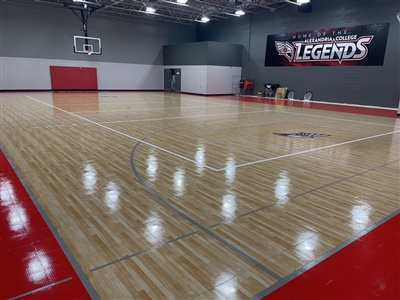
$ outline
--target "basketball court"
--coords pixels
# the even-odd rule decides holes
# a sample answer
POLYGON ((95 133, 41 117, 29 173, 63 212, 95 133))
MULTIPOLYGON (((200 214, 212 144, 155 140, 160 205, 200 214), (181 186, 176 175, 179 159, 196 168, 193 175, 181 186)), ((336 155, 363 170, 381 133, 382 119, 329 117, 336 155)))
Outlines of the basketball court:
MULTIPOLYGON (((15 281, 2 291, 4 299, 31 298, 55 295, 39 293, 56 290, 72 290, 62 286, 76 280, 85 287, 87 294, 73 295, 74 299, 94 298, 109 299, 260 299, 346 247, 366 234, 399 214, 400 134, 400 119, 396 117, 397 109, 374 109, 365 113, 368 108, 319 103, 323 109, 314 109, 309 102, 285 100, 264 101, 256 97, 214 97, 158 92, 24 92, 1 94, 1 149, 4 154, 1 179, 2 197, 2 236, 16 245, 22 257, 13 257, 23 265, 15 270, 23 270, 29 259, 22 250, 33 246, 44 258, 38 258, 33 273, 39 274, 38 279, 23 291, 15 281), (43 227, 52 232, 66 258, 63 262, 52 264, 52 254, 57 251, 45 245, 49 237, 40 234, 43 227), (18 176, 27 194, 14 191, 10 180, 18 176), (29 234, 36 234, 35 242, 21 247, 17 243, 29 234), (33 226, 40 217, 47 223, 38 229, 33 226), (56 271, 69 266, 70 274, 59 275, 56 271), (10 162, 16 176, 6 171, 5 162, 10 162), (35 208, 40 214, 30 215, 35 208)), ((399 279, 397 266, 396 273, 390 268, 392 283, 399 279)), ((398 286, 387 286, 395 295, 399 296, 398 286)), ((377 280, 382 281, 386 274, 377 274, 377 280)), ((397 257, 390 247, 388 256, 397 257)), ((394 226, 398 237, 398 221, 394 226)))

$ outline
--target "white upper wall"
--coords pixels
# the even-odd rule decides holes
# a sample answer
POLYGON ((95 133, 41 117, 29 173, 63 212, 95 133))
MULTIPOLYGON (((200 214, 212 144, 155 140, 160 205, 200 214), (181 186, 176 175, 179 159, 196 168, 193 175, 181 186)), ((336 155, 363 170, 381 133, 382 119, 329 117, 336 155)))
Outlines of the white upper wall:
POLYGON ((242 68, 240 67, 215 66, 207 66, 207 83, 206 94, 210 95, 217 94, 232 94, 237 91, 238 81, 240 80, 242 68))
POLYGON ((49 67, 52 65, 57 66, 88 67, 97 67, 98 87, 99 90, 163 90, 163 68, 159 65, 129 64, 64 60, 29 58, 7 57, 0 57, 0 64, 1 75, 0 86, 0 90, 51 90, 51 84, 49 67))
POLYGON ((201 66, 197 65, 191 66, 185 65, 181 66, 177 65, 175 66, 164 66, 164 69, 181 69, 181 92, 206 95, 215 95, 230 94, 234 93, 234 85, 239 83, 233 81, 241 76, 241 67, 211 66, 201 66))

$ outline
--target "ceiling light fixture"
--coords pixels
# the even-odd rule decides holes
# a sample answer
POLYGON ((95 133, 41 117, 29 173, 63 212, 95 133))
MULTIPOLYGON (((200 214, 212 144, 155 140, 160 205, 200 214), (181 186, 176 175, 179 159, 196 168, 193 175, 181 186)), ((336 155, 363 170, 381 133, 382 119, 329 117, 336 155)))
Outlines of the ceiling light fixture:
POLYGON ((211 20, 206 16, 204 16, 201 18, 201 22, 206 23, 211 20))
POLYGON ((309 0, 297 0, 297 3, 303 4, 308 3, 311 1, 309 0))
POLYGON ((186 4, 188 0, 177 0, 177 3, 182 4, 186 4))
POLYGON ((73 0, 73 2, 77 3, 90 4, 99 5, 97 3, 89 2, 91 1, 81 0, 73 0))
POLYGON ((147 8, 146 6, 146 12, 151 13, 155 13, 156 10, 152 7, 148 6, 147 8))
POLYGON ((244 15, 246 13, 241 9, 237 9, 235 13, 235 15, 240 16, 244 15))

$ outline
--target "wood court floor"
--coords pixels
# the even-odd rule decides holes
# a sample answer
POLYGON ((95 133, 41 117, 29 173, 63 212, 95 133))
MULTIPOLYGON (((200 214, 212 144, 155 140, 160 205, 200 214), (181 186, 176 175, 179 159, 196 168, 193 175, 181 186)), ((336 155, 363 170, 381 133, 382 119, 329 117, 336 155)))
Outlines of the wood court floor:
POLYGON ((400 119, 248 102, 190 95, 156 92, 38 93, 1 93, 1 146, 13 163, 33 195, 77 262, 79 267, 102 299, 168 298, 173 299, 248 299, 318 260, 364 230, 400 210, 400 119), (321 133, 329 136, 309 138, 290 138, 273 133, 321 133))

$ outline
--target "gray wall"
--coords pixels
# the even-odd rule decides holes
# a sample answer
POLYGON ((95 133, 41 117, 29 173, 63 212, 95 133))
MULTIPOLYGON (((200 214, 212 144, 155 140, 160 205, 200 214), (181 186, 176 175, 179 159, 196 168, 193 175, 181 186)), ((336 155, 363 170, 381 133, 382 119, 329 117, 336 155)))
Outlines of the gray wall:
POLYGON ((235 45, 216 42, 199 42, 197 43, 190 43, 164 46, 163 53, 164 61, 164 65, 204 65, 227 66, 236 66, 240 67, 242 63, 242 59, 243 45, 235 45))
POLYGON ((165 68, 176 68, 181 70, 182 77, 182 92, 207 95, 230 94, 234 93, 233 89, 234 83, 234 78, 240 77, 241 69, 243 46, 208 41, 206 42, 188 43, 173 45, 166 45, 163 50, 164 64, 165 68))
POLYGON ((164 46, 163 51, 164 65, 207 65, 207 42, 200 43, 190 43, 174 45, 164 46))
POLYGON ((208 58, 207 65, 228 66, 242 66, 242 60, 243 46, 241 45, 226 44, 224 43, 208 42, 208 58))
POLYGON ((0 56, 7 57, 41 58, 71 60, 80 60, 136 64, 162 65, 163 61, 162 52, 163 45, 192 42, 196 41, 196 27, 165 24, 147 23, 125 19, 100 16, 96 16, 96 11, 90 17, 88 23, 88 35, 102 39, 103 54, 99 56, 73 53, 73 35, 82 35, 82 24, 79 18, 66 8, 47 8, 18 4, 13 4, 1 1, 0 5, 1 13, 1 35, 0 56))
POLYGON ((294 89, 298 98, 307 90, 313 90, 315 100, 381 106, 394 108, 398 106, 400 94, 399 81, 400 25, 396 18, 396 12, 400 11, 400 0, 337 0, 333 1, 319 0, 313 0, 313 11, 309 13, 298 13, 295 5, 290 5, 275 13, 265 11, 257 14, 248 14, 239 18, 234 18, 224 21, 202 24, 197 27, 197 41, 217 41, 226 43, 241 44, 245 47, 242 68, 242 77, 255 79, 255 91, 263 89, 262 83, 279 83, 283 86, 294 89), (320 67, 264 67, 265 52, 267 35, 333 27, 338 27, 391 22, 387 45, 384 66, 320 67))
MULTIPOLYGON (((295 89, 298 97, 307 90, 313 90, 315 100, 361 104, 390 107, 397 107, 400 95, 399 80, 400 26, 394 14, 400 10, 400 0, 313 0, 313 12, 306 14, 298 13, 294 4, 274 13, 265 11, 252 15, 248 14, 243 17, 193 26, 182 26, 171 24, 152 24, 124 19, 92 15, 89 20, 89 35, 102 38, 103 55, 99 56, 77 54, 73 53, 73 35, 81 35, 82 22, 68 9, 40 8, 33 6, 0 2, 1 30, 0 57, 84 61, 88 63, 120 63, 132 65, 142 64, 148 66, 163 64, 163 46, 167 45, 207 41, 244 45, 242 59, 242 76, 255 79, 255 91, 263 89, 262 83, 277 83, 295 89), (268 34, 286 33, 295 31, 391 22, 384 66, 336 67, 264 67, 266 40, 268 34)), ((221 55, 215 55, 204 63, 211 65, 224 63, 221 55)), ((32 82, 29 86, 22 82, 14 88, 24 86, 35 89, 36 83, 32 82)), ((148 88, 138 83, 146 79, 135 78, 137 88, 148 88)), ((12 71, 14 60, 3 60, 12 71)), ((117 65, 108 71, 104 66, 104 74, 109 74, 117 65)), ((110 89, 115 84, 111 82, 105 86, 110 89)), ((127 82, 126 86, 114 88, 127 88, 133 85, 127 82)), ((20 77, 10 78, 11 83, 20 77)), ((40 85, 36 88, 46 88, 46 85, 40 85)), ((128 72, 137 73, 135 68, 128 72)), ((35 70, 29 70, 33 77, 35 70)))

